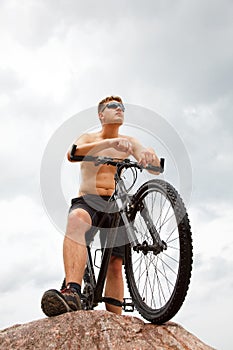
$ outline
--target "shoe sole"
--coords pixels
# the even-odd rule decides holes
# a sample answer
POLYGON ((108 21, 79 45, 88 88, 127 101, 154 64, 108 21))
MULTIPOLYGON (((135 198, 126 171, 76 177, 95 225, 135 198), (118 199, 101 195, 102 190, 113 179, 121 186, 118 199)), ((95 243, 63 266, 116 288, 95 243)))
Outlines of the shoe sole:
POLYGON ((58 291, 54 290, 50 290, 45 292, 42 298, 41 303, 41 307, 43 312, 49 317, 57 316, 64 313, 73 311, 62 297, 63 296, 60 296, 58 291))

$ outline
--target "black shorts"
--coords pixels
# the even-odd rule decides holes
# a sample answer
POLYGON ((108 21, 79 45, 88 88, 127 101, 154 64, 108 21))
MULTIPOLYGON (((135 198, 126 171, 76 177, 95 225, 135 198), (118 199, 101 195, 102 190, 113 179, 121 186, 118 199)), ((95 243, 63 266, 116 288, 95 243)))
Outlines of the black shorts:
MULTIPOLYGON (((70 208, 69 212, 79 208, 83 209, 88 212, 92 220, 92 226, 90 230, 86 234, 86 240, 88 245, 90 244, 96 231, 99 230, 100 234, 101 247, 104 247, 106 240, 106 236, 109 231, 108 229, 112 226, 112 222, 114 214, 114 201, 109 201, 110 197, 108 196, 102 196, 96 195, 89 194, 72 199, 70 208)), ((117 237, 113 248, 112 255, 113 256, 121 257, 124 262, 125 250, 125 245, 127 241, 127 237, 124 225, 122 219, 119 224, 117 237)))

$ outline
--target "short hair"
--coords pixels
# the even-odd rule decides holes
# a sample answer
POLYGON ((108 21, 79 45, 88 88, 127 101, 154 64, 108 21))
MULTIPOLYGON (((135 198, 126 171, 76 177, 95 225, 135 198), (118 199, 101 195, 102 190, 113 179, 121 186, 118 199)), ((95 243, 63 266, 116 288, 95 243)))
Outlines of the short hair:
POLYGON ((100 113, 106 103, 112 101, 116 101, 122 103, 123 103, 121 98, 118 96, 109 96, 105 98, 99 102, 98 107, 98 113, 100 113))

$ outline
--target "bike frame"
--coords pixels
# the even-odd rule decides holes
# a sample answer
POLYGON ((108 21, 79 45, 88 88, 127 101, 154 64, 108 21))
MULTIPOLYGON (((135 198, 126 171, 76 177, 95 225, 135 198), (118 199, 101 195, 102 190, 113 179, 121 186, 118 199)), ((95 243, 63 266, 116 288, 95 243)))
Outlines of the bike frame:
MULTIPOLYGON (((93 304, 97 304, 100 302, 106 301, 118 306, 124 306, 121 302, 111 298, 104 298, 103 293, 104 285, 111 256, 113 247, 117 236, 117 230, 121 217, 125 226, 129 244, 136 249, 134 250, 140 249, 140 244, 139 244, 132 225, 129 221, 127 214, 132 201, 132 196, 128 195, 127 189, 121 176, 122 170, 126 168, 136 167, 142 171, 143 167, 138 165, 138 163, 134 163, 127 159, 117 161, 113 158, 86 156, 75 156, 76 145, 73 145, 71 152, 71 160, 76 161, 90 161, 95 163, 95 165, 106 164, 116 166, 115 181, 115 190, 111 198, 117 205, 118 210, 114 213, 111 227, 110 228, 110 232, 107 236, 107 243, 105 248, 103 248, 103 252, 102 259, 97 281, 96 281, 93 262, 91 254, 91 249, 88 245, 87 248, 88 254, 86 267, 88 276, 86 276, 94 290, 94 295, 93 304)), ((146 168, 148 170, 159 171, 161 174, 164 170, 164 160, 162 157, 160 160, 161 167, 150 166, 146 168)), ((153 232, 154 242, 157 246, 161 245, 160 249, 156 248, 160 252, 163 244, 160 240, 158 232, 153 232)), ((98 231, 96 228, 93 238, 98 231)), ((146 247, 142 249, 149 249, 146 247)), ((148 225, 151 225, 150 221, 148 225)))
MULTIPOLYGON (((130 198, 126 190, 126 188, 122 180, 119 177, 119 181, 116 182, 116 189, 114 193, 111 198, 116 202, 119 210, 114 213, 111 227, 109 228, 110 232, 107 236, 106 246, 103 251, 102 259, 100 269, 98 276, 97 283, 95 277, 93 259, 92 261, 91 251, 90 247, 87 247, 88 251, 88 255, 87 264, 88 272, 94 288, 94 304, 104 301, 103 294, 104 285, 106 277, 108 267, 112 252, 113 247, 117 236, 117 229, 119 225, 120 219, 122 218, 124 223, 127 227, 126 231, 131 240, 134 234, 134 240, 137 240, 130 225, 127 217, 125 212, 127 203, 130 203, 130 198), (131 233, 129 236, 129 231, 131 233)), ((95 233, 96 235, 98 228, 95 233)))

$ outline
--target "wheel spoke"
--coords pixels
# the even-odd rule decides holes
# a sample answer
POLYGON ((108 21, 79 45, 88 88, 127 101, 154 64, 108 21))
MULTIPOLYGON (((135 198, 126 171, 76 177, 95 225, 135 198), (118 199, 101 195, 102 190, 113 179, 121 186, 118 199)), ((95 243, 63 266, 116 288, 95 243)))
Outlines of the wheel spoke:
POLYGON ((175 241, 180 239, 178 238, 180 237, 177 237, 173 238, 173 239, 168 241, 167 239, 166 242, 166 243, 170 243, 175 241))
POLYGON ((164 255, 178 264, 179 264, 179 261, 169 255, 164 252, 163 253, 164 255))

